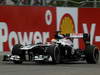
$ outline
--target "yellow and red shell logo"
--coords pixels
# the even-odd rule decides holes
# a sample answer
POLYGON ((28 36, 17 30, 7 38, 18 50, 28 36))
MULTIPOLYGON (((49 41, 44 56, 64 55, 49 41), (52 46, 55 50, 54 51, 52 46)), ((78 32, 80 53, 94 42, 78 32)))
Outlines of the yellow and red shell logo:
POLYGON ((60 23, 60 28, 61 34, 74 33, 75 33, 74 22, 72 16, 69 14, 64 14, 66 15, 62 16, 60 23))

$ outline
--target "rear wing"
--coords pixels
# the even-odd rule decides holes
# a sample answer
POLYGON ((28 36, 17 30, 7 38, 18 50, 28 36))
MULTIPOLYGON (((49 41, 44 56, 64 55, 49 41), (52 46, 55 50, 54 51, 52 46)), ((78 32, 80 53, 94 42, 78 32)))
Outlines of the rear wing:
POLYGON ((55 36, 56 39, 68 38, 71 39, 83 39, 85 44, 86 45, 90 45, 90 35, 86 33, 73 33, 65 34, 61 34, 57 33, 55 36))
POLYGON ((69 34, 65 34, 65 37, 72 38, 77 38, 75 39, 83 38, 84 39, 89 38, 89 34, 83 33, 71 33, 69 34))
POLYGON ((66 37, 74 39, 78 39, 82 38, 84 40, 85 46, 90 45, 90 35, 85 33, 69 33, 71 34, 66 34, 66 36, 64 37, 66 37))
POLYGON ((83 38, 82 39, 90 41, 90 35, 86 33, 74 33, 64 34, 60 34, 58 31, 55 36, 56 39, 68 38, 77 39, 83 38))

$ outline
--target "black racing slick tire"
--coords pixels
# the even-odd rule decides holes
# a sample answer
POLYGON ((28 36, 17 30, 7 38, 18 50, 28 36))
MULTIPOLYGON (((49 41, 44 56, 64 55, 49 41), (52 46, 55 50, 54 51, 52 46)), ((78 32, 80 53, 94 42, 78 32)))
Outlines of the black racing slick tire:
POLYGON ((20 56, 20 60, 16 61, 15 59, 13 62, 15 64, 22 64, 23 60, 22 58, 24 57, 23 54, 23 53, 20 49, 20 47, 23 45, 18 44, 14 45, 14 47, 12 49, 12 55, 16 55, 20 56))
POLYGON ((52 58, 52 63, 55 64, 59 64, 61 59, 59 47, 56 45, 51 45, 48 49, 47 51, 48 53, 52 58))
POLYGON ((20 49, 20 47, 23 45, 17 44, 13 46, 12 51, 12 55, 21 55, 22 53, 20 49))
POLYGON ((93 45, 89 45, 88 47, 87 45, 85 52, 86 60, 88 64, 97 64, 99 59, 99 48, 97 48, 97 47, 93 45))

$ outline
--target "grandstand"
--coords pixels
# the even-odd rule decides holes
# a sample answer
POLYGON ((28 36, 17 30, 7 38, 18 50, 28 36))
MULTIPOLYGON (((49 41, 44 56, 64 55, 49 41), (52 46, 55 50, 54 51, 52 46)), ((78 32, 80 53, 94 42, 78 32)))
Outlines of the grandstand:
POLYGON ((0 5, 11 5, 24 6, 58 6, 69 7, 73 7, 86 8, 99 8, 100 6, 100 0, 0 0, 0 5))

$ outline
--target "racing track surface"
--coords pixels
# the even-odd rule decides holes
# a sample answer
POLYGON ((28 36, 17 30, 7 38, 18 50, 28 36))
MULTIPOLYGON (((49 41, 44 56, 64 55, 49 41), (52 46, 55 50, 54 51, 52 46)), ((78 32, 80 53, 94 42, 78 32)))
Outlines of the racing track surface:
POLYGON ((27 62, 28 63, 24 63, 21 65, 10 64, 5 62, 0 62, 0 75, 100 75, 100 62, 97 64, 87 64, 84 62, 79 62, 75 63, 77 62, 73 63, 61 64, 54 65, 50 64, 35 64, 27 62))

